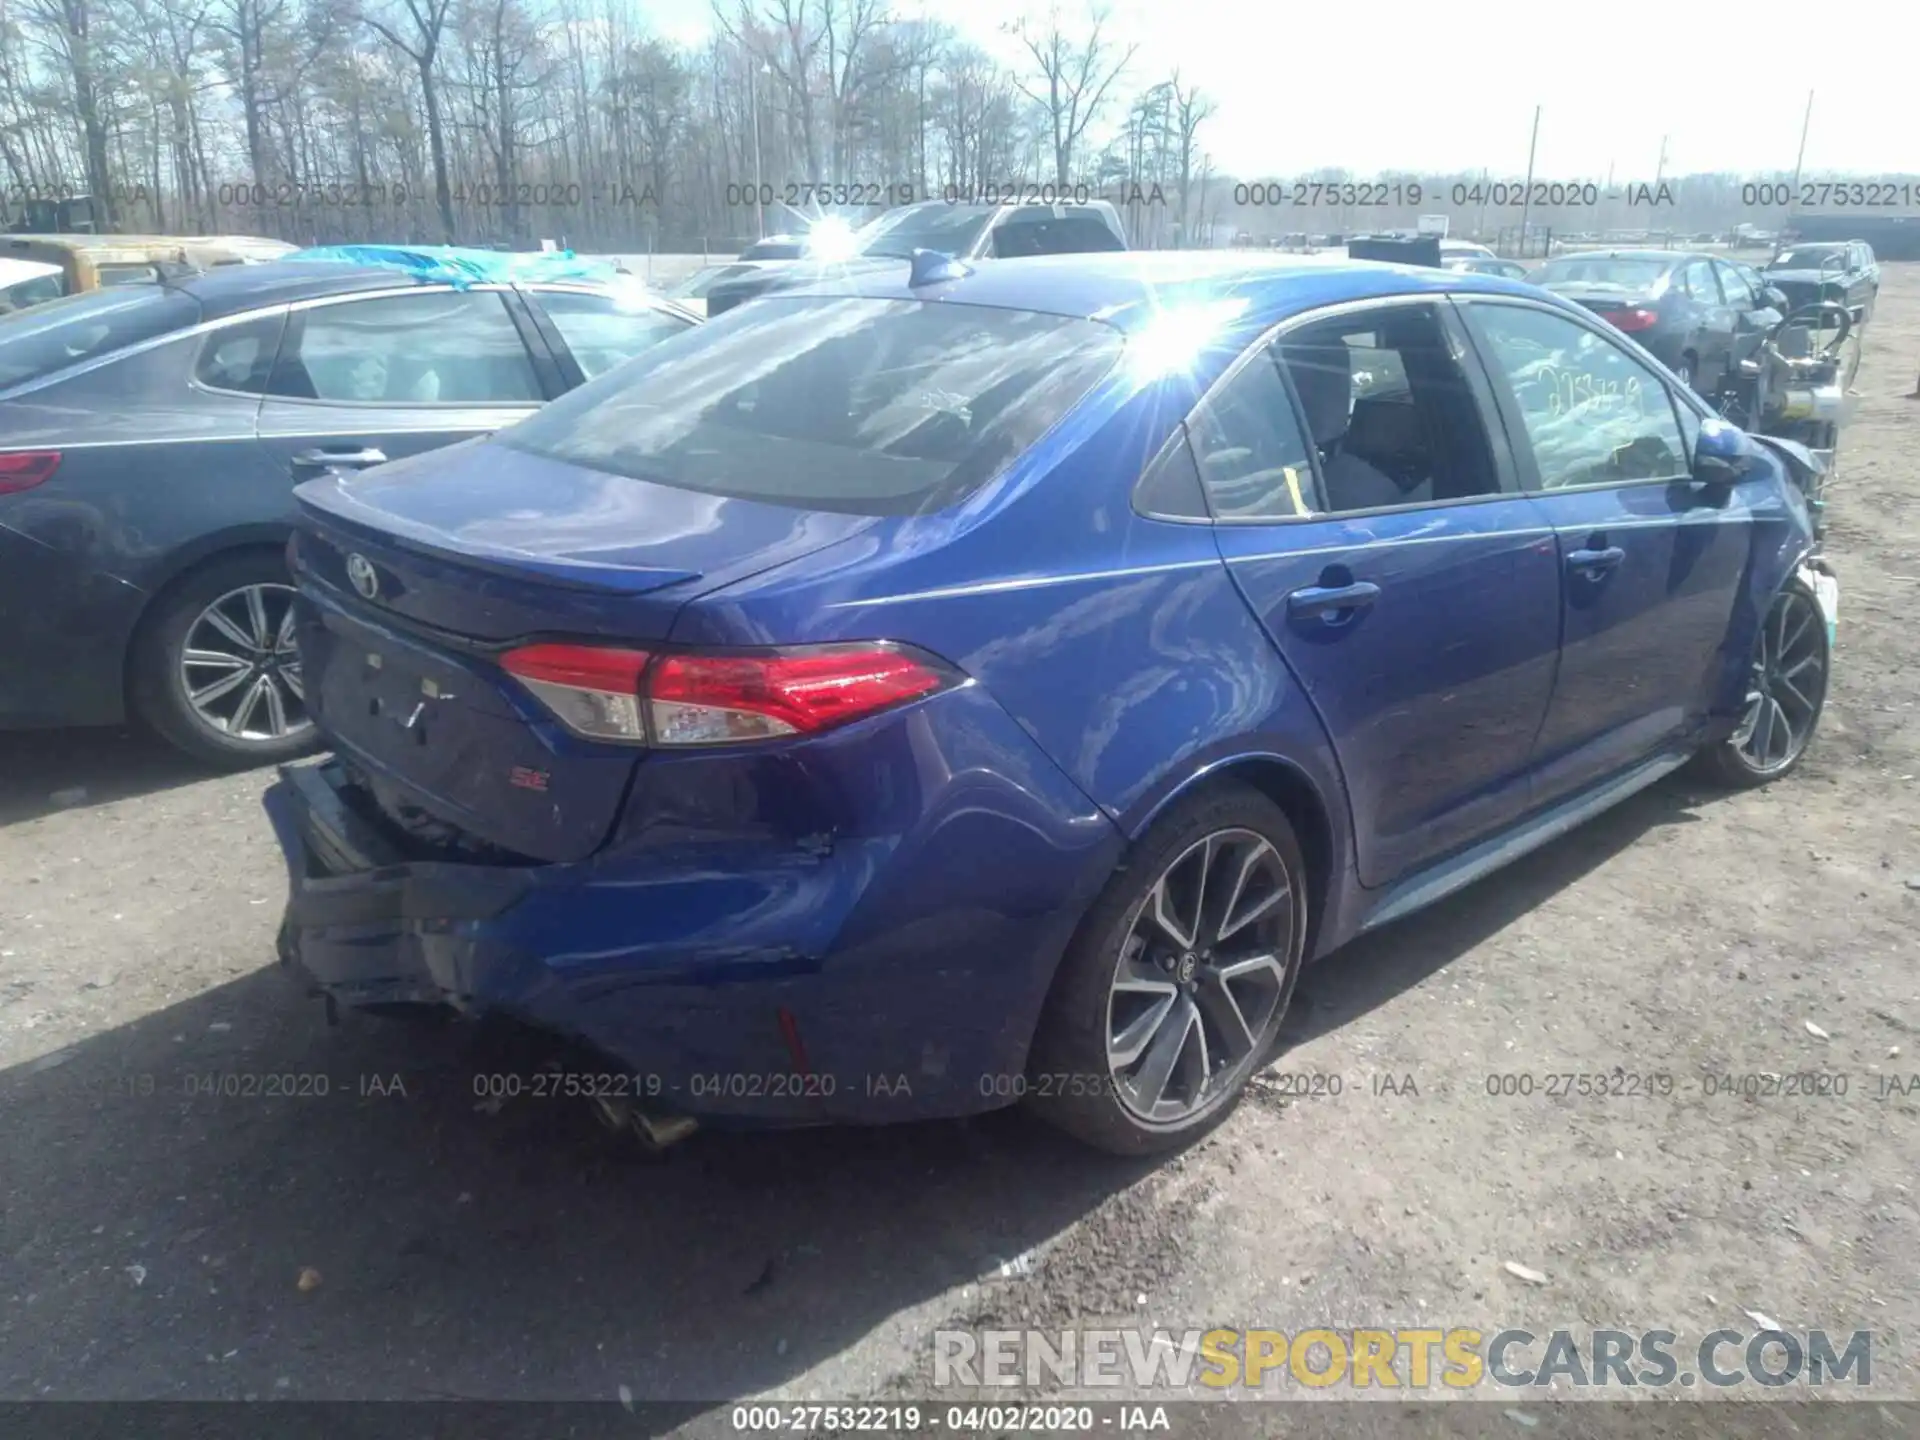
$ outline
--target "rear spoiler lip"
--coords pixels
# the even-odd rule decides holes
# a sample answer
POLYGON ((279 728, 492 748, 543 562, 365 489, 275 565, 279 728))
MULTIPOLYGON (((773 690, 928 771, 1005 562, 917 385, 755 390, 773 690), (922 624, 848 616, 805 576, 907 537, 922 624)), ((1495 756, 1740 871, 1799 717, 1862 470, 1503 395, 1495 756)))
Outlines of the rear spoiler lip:
POLYGON ((634 595, 653 592, 700 579, 703 572, 605 563, 533 554, 500 546, 465 546, 443 532, 357 503, 336 480, 318 478, 295 487, 294 496, 304 518, 377 544, 393 545, 433 559, 450 560, 490 573, 522 580, 533 578, 553 586, 589 592, 634 595))

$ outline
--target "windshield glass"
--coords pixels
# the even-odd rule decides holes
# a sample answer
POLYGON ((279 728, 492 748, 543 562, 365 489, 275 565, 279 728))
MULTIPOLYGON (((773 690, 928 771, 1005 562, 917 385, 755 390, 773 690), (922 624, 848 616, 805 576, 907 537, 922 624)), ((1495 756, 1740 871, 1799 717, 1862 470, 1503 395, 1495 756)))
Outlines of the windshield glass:
POLYGON ((1533 283, 1548 286, 1559 284, 1600 285, 1636 290, 1650 289, 1669 267, 1669 262, 1654 258, 1582 257, 1554 260, 1542 266, 1530 276, 1533 283))
POLYGON ((199 319, 200 305, 188 295, 152 283, 108 288, 55 299, 0 317, 0 389, 38 379, 67 367, 191 325, 199 319))
POLYGON ((1768 269, 1821 269, 1823 265, 1836 266, 1844 265, 1846 259, 1844 249, 1836 247, 1800 247, 1783 252, 1770 262, 1768 269))
POLYGON ((859 254, 911 259, 914 249, 927 249, 950 255, 962 255, 974 245, 991 218, 992 211, 938 203, 909 207, 880 216, 858 234, 859 254))
POLYGON ((1123 345, 1119 331, 1098 322, 1000 308, 859 298, 812 299, 773 297, 736 310, 651 349, 499 434, 499 442, 528 452, 679 488, 820 510, 879 515, 915 514, 952 504, 999 473, 1079 402, 1113 365, 1123 345))

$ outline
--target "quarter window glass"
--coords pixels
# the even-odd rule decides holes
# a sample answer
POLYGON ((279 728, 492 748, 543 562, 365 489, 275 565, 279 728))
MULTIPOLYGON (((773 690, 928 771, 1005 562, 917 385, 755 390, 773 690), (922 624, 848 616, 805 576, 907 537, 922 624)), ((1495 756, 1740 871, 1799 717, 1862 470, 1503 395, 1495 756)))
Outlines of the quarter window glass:
POLYGON ((300 398, 402 405, 536 403, 543 399, 529 358, 499 292, 470 291, 389 296, 318 307, 295 315, 271 379, 271 394, 300 398))
POLYGON ((555 291, 538 293, 537 302, 544 309, 579 364, 585 378, 590 378, 688 328, 690 322, 643 304, 622 304, 617 298, 578 292, 555 291))
POLYGON ((1510 389, 1521 416, 1544 490, 1685 476, 1687 451, 1666 386, 1653 372, 1608 340, 1570 320, 1543 311, 1477 303, 1467 308, 1485 343, 1496 379, 1510 389))
POLYGON ((1313 508, 1313 480, 1309 451, 1278 369, 1269 355, 1263 352, 1242 368, 1222 389, 1207 398, 1189 417, 1188 427, 1194 454, 1213 515, 1222 519, 1277 518, 1308 514, 1313 508))
POLYGON ((279 344, 285 316, 275 315, 210 333, 204 340, 196 366, 195 377, 202 385, 217 389, 255 394, 264 394, 279 344))

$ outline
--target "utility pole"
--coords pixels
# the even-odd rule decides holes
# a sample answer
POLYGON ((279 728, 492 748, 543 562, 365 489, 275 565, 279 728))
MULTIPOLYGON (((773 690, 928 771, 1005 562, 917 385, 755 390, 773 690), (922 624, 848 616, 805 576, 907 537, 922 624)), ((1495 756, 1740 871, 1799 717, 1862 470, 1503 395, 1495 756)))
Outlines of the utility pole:
MULTIPOLYGON (((1657 160, 1654 187, 1657 192, 1664 175, 1664 169, 1667 157, 1668 135, 1663 134, 1661 141, 1657 160)), ((1671 230, 1668 231, 1665 248, 1671 248, 1671 230)))
POLYGON ((1803 125, 1789 199, 1788 222, 1790 227, 1795 216, 1800 189, 1806 144, 1809 130, 1814 97, 1814 91, 1809 89, 1803 120, 1803 125))
POLYGON ((759 66, 750 64, 749 72, 751 125, 753 132, 754 158, 754 185, 756 220, 756 239, 765 239, 764 210, 762 195, 763 178, 760 129, 757 99, 759 66))
POLYGON ((1526 254, 1531 193, 1531 186, 1534 170, 1541 107, 1536 104, 1529 149, 1529 157, 1525 185, 1523 192, 1523 211, 1520 232, 1520 250, 1523 258, 1526 254))

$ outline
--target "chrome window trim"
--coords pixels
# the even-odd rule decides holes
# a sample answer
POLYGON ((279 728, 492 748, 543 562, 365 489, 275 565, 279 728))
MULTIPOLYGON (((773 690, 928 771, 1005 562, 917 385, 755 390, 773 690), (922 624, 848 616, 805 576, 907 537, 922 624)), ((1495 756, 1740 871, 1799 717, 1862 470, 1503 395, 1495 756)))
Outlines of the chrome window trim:
MULTIPOLYGON (((527 294, 537 296, 543 293, 558 293, 581 294, 610 299, 614 298, 605 284, 585 281, 542 281, 538 282, 522 282, 518 288, 527 294)), ((702 323, 701 317, 677 304, 672 298, 647 288, 639 297, 641 303, 654 313, 685 322, 690 329, 702 323)))
MULTIPOLYGON (((453 285, 402 285, 379 290, 357 291, 290 302, 284 300, 202 321, 79 363, 10 389, 0 390, 0 399, 11 399, 91 372, 175 342, 201 335, 225 326, 263 317, 282 309, 292 312, 352 300, 397 294, 451 291, 453 285)), ((469 288, 499 289, 503 287, 490 285, 469 288)))

